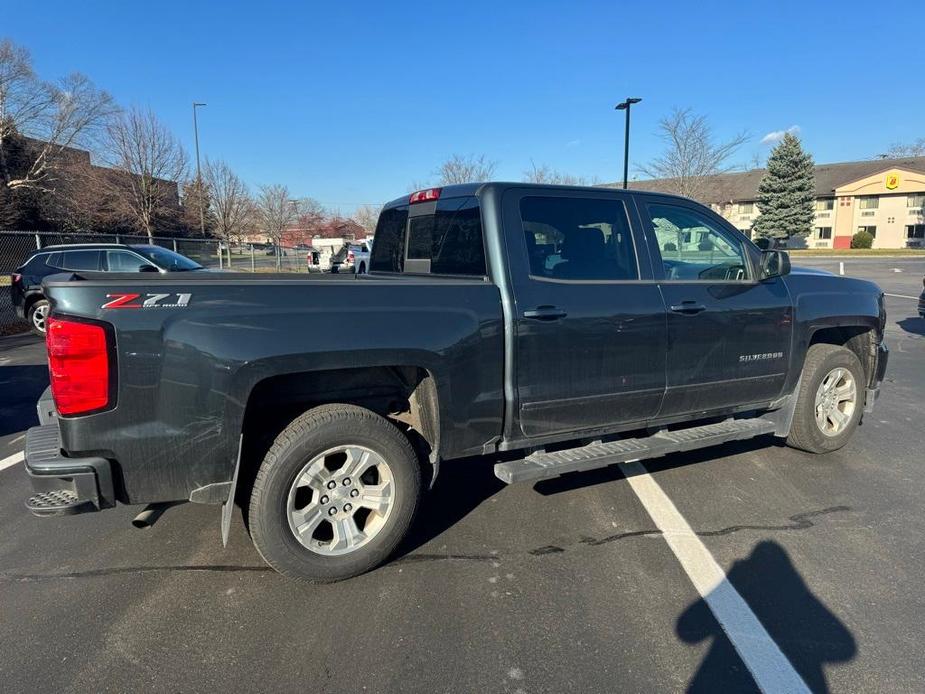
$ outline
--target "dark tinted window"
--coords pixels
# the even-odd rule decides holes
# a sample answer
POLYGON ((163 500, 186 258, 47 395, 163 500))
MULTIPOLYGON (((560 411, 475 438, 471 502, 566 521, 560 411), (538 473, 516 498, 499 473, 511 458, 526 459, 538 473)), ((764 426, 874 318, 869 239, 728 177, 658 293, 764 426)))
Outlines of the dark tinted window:
POLYGON ((479 202, 474 196, 437 201, 434 215, 415 216, 409 220, 408 259, 431 261, 429 271, 434 274, 485 275, 486 271, 479 202))
POLYGON ((43 256, 39 256, 40 259, 44 260, 45 264, 50 268, 61 268, 62 258, 63 253, 59 252, 54 252, 43 256))
POLYGON ((100 251, 90 250, 78 250, 76 251, 63 251, 61 254, 60 266, 64 269, 77 271, 82 270, 95 271, 100 269, 100 251))
POLYGON ((404 234, 408 217, 408 206, 402 206, 383 210, 379 217, 375 234, 375 240, 370 260, 370 271, 377 272, 401 272, 403 268, 404 242, 404 234))
POLYGON ((519 205, 532 276, 566 280, 638 280, 638 271, 634 249, 623 202, 618 200, 560 197, 524 197, 519 205))

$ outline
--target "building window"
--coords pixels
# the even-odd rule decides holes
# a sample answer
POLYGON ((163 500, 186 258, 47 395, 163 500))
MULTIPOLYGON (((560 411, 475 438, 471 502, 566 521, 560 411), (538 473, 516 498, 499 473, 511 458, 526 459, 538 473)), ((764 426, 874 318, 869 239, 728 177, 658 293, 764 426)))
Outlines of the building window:
POLYGON ((925 239, 925 224, 918 224, 914 225, 906 225, 906 234, 908 239, 925 239))
POLYGON ((815 235, 816 239, 822 240, 831 239, 832 233, 832 227, 815 227, 815 235))
POLYGON ((863 196, 859 198, 859 208, 863 210, 873 210, 879 208, 879 196, 863 196))
POLYGON ((911 194, 907 196, 907 208, 920 208, 925 207, 925 193, 920 193, 916 194, 911 194))
POLYGON ((876 238, 876 231, 877 227, 873 225, 867 225, 863 226, 857 226, 857 233, 864 232, 869 233, 872 237, 876 238))
POLYGON ((834 209, 834 198, 826 198, 824 199, 817 199, 815 202, 815 211, 829 211, 834 209))
POLYGON ((739 202, 738 205, 738 215, 749 215, 753 214, 754 210, 754 202, 739 202))

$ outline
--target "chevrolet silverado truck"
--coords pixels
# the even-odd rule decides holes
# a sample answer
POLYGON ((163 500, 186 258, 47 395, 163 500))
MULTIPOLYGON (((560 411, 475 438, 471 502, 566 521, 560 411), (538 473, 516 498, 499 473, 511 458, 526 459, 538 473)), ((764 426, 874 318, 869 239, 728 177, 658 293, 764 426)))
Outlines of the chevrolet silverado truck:
POLYGON ((794 268, 783 250, 761 250, 722 217, 689 199, 631 190, 485 182, 428 189, 391 201, 380 214, 368 274, 353 281, 220 273, 94 275, 82 272, 45 278, 44 291, 51 304, 47 339, 52 394, 38 402, 41 425, 28 431, 25 459, 35 492, 26 505, 38 516, 95 511, 120 504, 159 504, 182 501, 222 505, 221 529, 226 541, 233 505, 241 505, 250 536, 266 563, 289 577, 318 582, 339 580, 374 568, 396 551, 444 460, 473 465, 488 460, 505 483, 526 482, 753 437, 778 437, 806 452, 826 453, 843 447, 879 394, 887 362, 883 293, 872 282, 794 268), (331 314, 351 317, 349 330, 326 329, 331 314))

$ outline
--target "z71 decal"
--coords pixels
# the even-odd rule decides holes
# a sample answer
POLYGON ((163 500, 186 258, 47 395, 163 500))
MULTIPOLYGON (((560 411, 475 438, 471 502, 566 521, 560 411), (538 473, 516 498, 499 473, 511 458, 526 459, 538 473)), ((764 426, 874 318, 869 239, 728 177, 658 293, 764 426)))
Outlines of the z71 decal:
POLYGON ((172 294, 166 293, 158 294, 120 293, 118 294, 106 294, 107 298, 112 299, 102 305, 101 309, 130 309, 186 307, 190 303, 191 293, 182 293, 172 294), (173 296, 177 297, 175 301, 164 301, 173 296))

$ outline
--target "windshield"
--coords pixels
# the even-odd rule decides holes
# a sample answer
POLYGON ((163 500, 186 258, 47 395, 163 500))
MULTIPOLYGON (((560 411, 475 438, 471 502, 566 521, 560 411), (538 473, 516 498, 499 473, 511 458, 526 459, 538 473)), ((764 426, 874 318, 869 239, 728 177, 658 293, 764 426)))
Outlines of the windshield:
POLYGON ((134 250, 161 268, 168 271, 185 271, 200 270, 204 267, 184 256, 169 250, 156 246, 141 245, 139 246, 131 246, 134 250))

